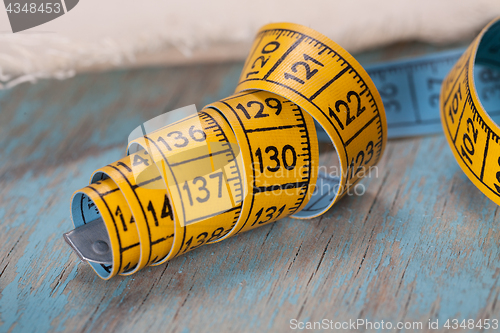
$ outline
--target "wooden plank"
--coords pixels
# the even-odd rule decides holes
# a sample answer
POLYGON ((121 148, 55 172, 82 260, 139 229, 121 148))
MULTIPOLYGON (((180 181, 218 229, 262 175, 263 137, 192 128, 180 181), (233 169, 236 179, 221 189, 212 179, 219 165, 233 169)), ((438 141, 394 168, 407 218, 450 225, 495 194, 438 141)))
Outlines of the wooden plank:
POLYGON ((86 185, 92 171, 123 156, 128 134, 137 125, 164 111, 194 103, 199 107, 232 93, 241 68, 241 63, 136 70, 99 74, 85 74, 66 81, 42 81, 34 85, 26 84, 0 93, 0 242, 0 331, 138 331, 205 332, 219 330, 253 332, 257 330, 288 331, 291 319, 302 321, 365 319, 373 321, 420 321, 426 326, 429 320, 463 319, 500 318, 497 303, 500 287, 498 207, 478 191, 460 170, 443 136, 436 136, 390 141, 377 173, 360 183, 366 186, 366 193, 347 197, 322 217, 305 221, 288 218, 217 244, 203 247, 158 267, 146 269, 130 277, 117 277, 109 281, 101 281, 86 264, 81 263, 64 243, 61 234, 71 228, 69 202, 72 192, 86 185))

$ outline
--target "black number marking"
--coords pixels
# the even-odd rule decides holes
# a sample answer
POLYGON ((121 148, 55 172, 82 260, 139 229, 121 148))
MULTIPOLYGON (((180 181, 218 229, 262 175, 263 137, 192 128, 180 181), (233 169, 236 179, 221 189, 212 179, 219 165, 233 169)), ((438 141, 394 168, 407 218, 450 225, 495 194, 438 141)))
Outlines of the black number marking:
POLYGON ((454 94, 451 105, 449 107, 449 115, 451 119, 452 123, 454 123, 454 118, 453 116, 457 114, 459 105, 459 103, 462 99, 461 90, 461 85, 458 86, 458 91, 454 94))
POLYGON ((208 238, 208 234, 207 232, 203 232, 196 237, 198 245, 191 247, 191 249, 194 249, 204 244, 206 239, 207 236, 208 238), (200 238, 201 236, 201 240, 200 238))
POLYGON ((471 118, 467 118, 467 133, 464 133, 463 138, 463 145, 461 145, 461 150, 462 156, 466 158, 472 166, 473 163, 471 157, 469 156, 473 156, 475 152, 475 148, 474 146, 477 142, 478 130, 476 129, 475 128, 471 118), (472 134, 473 138, 472 140, 469 134, 472 134), (470 127, 472 127, 472 130, 470 130, 470 127))
POLYGON ((214 231, 211 236, 207 241, 207 242, 211 242, 213 240, 220 238, 223 232, 224 232, 224 228, 222 227, 220 227, 215 230, 214 231))
POLYGON ((271 172, 277 172, 281 166, 278 157, 278 149, 274 146, 268 146, 265 150, 266 153, 272 152, 274 154, 270 156, 269 155, 270 160, 275 161, 276 165, 273 167, 267 166, 267 169, 271 172))
POLYGON ((261 52, 263 54, 267 54, 271 53, 275 51, 279 48, 280 44, 280 43, 276 41, 271 41, 273 42, 270 42, 264 46, 261 52))
POLYGON ((259 169, 260 173, 262 173, 264 172, 263 165, 262 153, 260 148, 258 148, 255 153, 255 154, 259 161, 259 169))
POLYGON ((259 220, 262 215, 264 211, 264 207, 259 210, 255 215, 255 219, 251 226, 253 226, 256 224, 264 224, 271 221, 274 218, 275 220, 279 218, 283 212, 286 206, 286 204, 285 204, 278 210, 278 214, 274 217, 273 216, 277 209, 277 207, 276 206, 272 206, 266 209, 265 212, 269 214, 265 215, 267 218, 266 220, 260 221, 259 220))
POLYGON ((361 100, 359 94, 353 91, 349 91, 347 94, 347 99, 350 104, 351 100, 351 96, 353 96, 356 98, 357 102, 357 112, 356 117, 358 117, 367 109, 363 106, 362 108, 361 104, 361 100))
POLYGON ((202 142, 206 140, 206 135, 204 131, 195 127, 195 125, 192 125, 189 130, 189 134, 193 141, 202 142), (196 138, 196 133, 201 133, 201 138, 196 138))
MULTIPOLYGON (((280 101, 278 99, 274 98, 268 98, 264 101, 269 108, 276 109, 275 114, 278 115, 281 113, 282 109, 282 105, 280 101), (273 102, 273 104, 270 103, 273 102)), ((269 116, 269 114, 265 113, 264 110, 264 106, 261 102, 257 101, 250 101, 247 103, 247 107, 250 108, 255 104, 259 106, 259 109, 253 118, 264 118, 269 116)), ((238 109, 242 111, 242 112, 249 121, 252 117, 251 116, 245 107, 240 103, 236 106, 236 109, 238 109)))
POLYGON ((237 109, 241 110, 247 119, 251 119, 251 117, 245 108, 240 102, 236 107, 237 109))
POLYGON ((278 216, 277 214, 276 219, 280 217, 282 214, 286 206, 286 204, 282 206, 278 211, 278 216))
MULTIPOLYGON (((281 154, 281 159, 283 162, 283 166, 288 170, 292 170, 296 167, 297 159, 297 155, 295 150, 293 146, 289 145, 285 145, 282 149, 281 154), (288 155, 287 152, 291 152, 292 160, 290 164, 287 158, 288 155)), ((267 166, 267 170, 271 172, 277 172, 281 166, 281 162, 279 158, 279 152, 276 146, 268 146, 265 150, 266 154, 272 153, 269 157, 270 160, 275 162, 275 166, 267 166)), ((258 148, 255 153, 256 157, 258 158, 260 173, 264 173, 264 166, 261 148, 258 148)))
POLYGON ((123 214, 119 206, 117 206, 117 208, 115 212, 115 216, 119 217, 121 221, 124 231, 128 231, 127 226, 124 219, 123 214))
POLYGON ((183 187, 183 188, 187 193, 190 205, 191 206, 193 206, 193 202, 191 194, 188 183, 188 181, 186 181, 183 187))
MULTIPOLYGON (((259 73, 260 69, 262 69, 266 64, 270 58, 270 56, 266 57, 262 55, 255 59, 250 69, 255 69, 256 66, 258 61, 260 61, 260 66, 258 70, 251 71, 246 74, 246 78, 247 78, 252 75, 257 74, 259 73)), ((264 46, 261 52, 263 54, 267 54, 271 53, 275 51, 279 48, 280 44, 278 42, 274 41, 269 43, 264 46)))
POLYGON ((282 150, 282 158, 284 167, 288 170, 291 170, 295 168, 297 160, 297 156, 294 147, 290 145, 285 145, 282 150), (287 158, 287 151, 290 151, 292 154, 292 163, 290 164, 288 163, 287 158))
POLYGON ((170 217, 173 221, 173 217, 169 202, 167 194, 165 194, 164 197, 164 201, 161 214, 161 218, 163 218, 170 217))
POLYGON ((167 134, 167 137, 171 137, 172 135, 176 134, 176 137, 173 138, 176 140, 181 140, 181 143, 175 143, 174 146, 178 148, 180 148, 184 147, 188 145, 189 141, 183 134, 182 132, 178 131, 174 131, 167 134))
POLYGON ((260 57, 256 58, 252 65, 251 69, 254 69, 258 61, 260 60, 260 67, 258 68, 263 68, 267 62, 270 58, 271 57, 267 57, 267 59, 263 56, 258 56, 260 57))
POLYGON ((399 113, 401 110, 401 106, 400 102, 395 99, 398 93, 398 90, 396 85, 392 83, 386 83, 378 90, 383 100, 384 108, 385 106, 386 111, 399 113))
MULTIPOLYGON (((296 62, 291 66, 291 71, 295 73, 299 72, 298 71, 297 67, 298 69, 299 66, 304 67, 305 73, 305 80, 310 80, 318 71, 318 69, 313 69, 312 71, 307 61, 311 61, 316 64, 322 67, 324 66, 323 64, 310 56, 306 54, 303 54, 304 60, 306 61, 302 61, 296 62)), ((293 80, 301 84, 305 84, 305 81, 292 74, 288 73, 284 73, 284 78, 293 80)))
POLYGON ((331 108, 329 108, 329 115, 335 119, 339 126, 342 130, 349 125, 367 109, 363 106, 361 106, 361 100, 358 93, 353 91, 349 91, 346 96, 347 102, 343 100, 338 100, 335 105, 335 110, 336 108, 337 113, 346 113, 345 127, 341 120, 331 108), (356 108, 356 116, 351 116, 351 110, 349 105, 352 101, 351 98, 353 95, 355 98, 357 103, 356 108), (342 106, 344 110, 341 109, 342 106))
MULTIPOLYGON (((261 103, 257 101, 251 101, 247 103, 247 107, 251 108, 253 104, 254 105, 255 104, 259 106, 259 110, 258 111, 255 115, 254 118, 262 118, 267 117, 270 115, 263 112, 264 110, 264 105, 261 103)), ((247 110, 245 108, 240 102, 236 107, 238 109, 242 111, 247 119, 251 119, 251 117, 247 110)))
POLYGON ((373 147, 374 149, 374 145, 372 141, 370 141, 367 145, 366 150, 369 156, 370 156, 368 160, 366 162, 365 160, 365 165, 369 163, 371 160, 373 156, 374 152, 373 147))
MULTIPOLYGON (((202 182, 201 186, 198 187, 198 191, 201 191, 205 193, 203 197, 199 196, 195 198, 199 203, 203 203, 209 200, 210 196, 210 192, 207 188, 207 181, 203 176, 198 176, 192 180, 192 184, 195 185, 199 182, 202 182)), ((209 175, 210 179, 218 178, 218 198, 222 197, 223 173, 222 171, 209 175)), ((193 201, 190 188, 187 180, 182 187, 187 193, 188 199, 191 206, 193 206, 193 201)))
MULTIPOLYGON (((500 183, 500 171, 496 172, 496 178, 499 183, 500 183)), ((499 192, 500 194, 500 185, 494 183, 494 185, 498 193, 499 192)), ((497 163, 500 167, 500 158, 499 156, 497 163)))
POLYGON ((197 189, 200 191, 202 191, 206 193, 204 197, 196 197, 196 200, 200 203, 206 202, 210 197, 210 193, 208 189, 206 188, 207 182, 205 178, 200 176, 193 179, 193 185, 197 185, 195 184, 200 181, 202 182, 202 185, 197 189))
POLYGON ((218 187, 218 198, 221 198, 222 196, 222 189, 223 171, 219 172, 209 175, 209 178, 213 179, 214 178, 219 178, 218 181, 219 186, 218 187))
POLYGON ((276 110, 275 114, 278 115, 281 113, 282 109, 282 105, 280 101, 278 99, 270 97, 271 98, 267 98, 265 101, 266 104, 269 108, 276 109, 276 110), (275 103, 275 105, 271 105, 270 103, 271 101, 275 103))
POLYGON ((161 143, 165 146, 167 150, 171 151, 172 149, 168 143, 167 143, 165 139, 160 136, 159 136, 157 140, 157 141, 161 143))
POLYGON ((155 226, 157 226, 159 225, 158 220, 154 207, 151 200, 150 202, 149 200, 149 203, 147 207, 147 210, 150 211, 153 217, 155 224, 155 226))
POLYGON ((270 221, 273 217, 273 215, 276 211, 278 209, 274 206, 272 206, 267 209, 266 208, 266 213, 269 213, 266 216, 268 219, 264 221, 259 222, 259 224, 263 224, 270 221))
POLYGON ((193 240, 193 236, 192 235, 189 239, 189 240, 186 241, 185 246, 185 247, 182 253, 185 253, 189 248, 193 240))
POLYGON ((363 166, 368 164, 371 160, 375 151, 373 150, 374 146, 373 141, 369 141, 365 149, 358 152, 356 159, 352 158, 349 166, 347 176, 348 180, 353 178, 362 170, 363 166), (369 157, 366 161, 365 159, 365 153, 370 156, 369 157), (357 168, 355 168, 355 165, 357 165, 357 168))
POLYGON ((252 105, 256 104, 259 106, 259 110, 254 117, 255 118, 264 118, 269 116, 269 114, 264 113, 264 105, 261 103, 257 101, 249 101, 247 105, 249 108, 253 106, 252 105))
POLYGON ((149 166, 149 164, 148 160, 137 154, 134 157, 133 164, 131 165, 136 166, 137 166, 141 164, 146 164, 144 165, 149 166))

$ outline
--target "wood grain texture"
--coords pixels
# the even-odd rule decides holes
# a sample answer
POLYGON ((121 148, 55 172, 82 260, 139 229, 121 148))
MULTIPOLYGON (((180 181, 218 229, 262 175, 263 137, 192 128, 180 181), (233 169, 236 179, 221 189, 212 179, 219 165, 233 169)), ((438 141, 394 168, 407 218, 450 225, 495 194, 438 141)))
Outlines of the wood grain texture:
POLYGON ((66 81, 42 81, 33 85, 25 84, 8 91, 0 91, 0 301, 0 332, 97 331, 152 331, 185 332, 240 331, 288 331, 293 318, 303 321, 319 321, 326 318, 338 321, 361 318, 376 321, 421 321, 426 325, 429 320, 499 318, 500 269, 499 258, 500 233, 498 207, 477 190, 461 171, 442 135, 390 141, 377 173, 361 183, 367 187, 364 195, 347 197, 322 217, 310 220, 286 219, 217 244, 205 246, 158 267, 146 269, 132 276, 103 281, 64 244, 61 234, 71 229, 69 202, 72 192, 86 185, 92 171, 123 156, 128 133, 139 124, 164 111, 195 103, 198 108, 232 93, 242 64, 230 64, 156 68, 97 74, 85 74, 66 81))

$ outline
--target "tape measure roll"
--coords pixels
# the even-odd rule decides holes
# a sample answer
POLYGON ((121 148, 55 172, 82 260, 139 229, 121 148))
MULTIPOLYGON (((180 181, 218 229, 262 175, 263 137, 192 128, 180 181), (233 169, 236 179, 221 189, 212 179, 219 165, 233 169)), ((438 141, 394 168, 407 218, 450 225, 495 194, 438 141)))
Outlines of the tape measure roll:
MULTIPOLYGON (((386 145, 387 128, 384 108, 379 94, 368 74, 348 53, 327 38, 308 28, 293 24, 269 24, 259 31, 244 67, 234 95, 210 105, 198 113, 149 132, 129 143, 128 156, 95 172, 88 187, 74 193, 72 204, 72 215, 76 229, 64 236, 77 253, 91 264, 100 277, 108 279, 117 274, 129 275, 149 265, 157 265, 202 245, 218 241, 289 215, 299 218, 311 218, 324 213, 367 173, 359 172, 377 163, 386 145), (342 173, 333 175, 320 170, 316 127, 320 129, 336 149, 342 173)), ((500 204, 500 129, 492 117, 500 114, 500 19, 496 19, 485 28, 464 53, 455 51, 408 61, 373 66, 368 69, 380 90, 390 113, 390 136, 395 137, 436 132, 439 112, 446 137, 460 166, 473 183, 495 203, 500 204)))
POLYGON ((459 165, 472 182, 487 196, 497 204, 500 204, 500 151, 499 147, 500 129, 496 123, 492 120, 487 111, 498 111, 493 109, 486 110, 480 100, 475 81, 476 67, 483 66, 495 69, 500 69, 500 19, 496 19, 483 29, 452 69, 443 83, 440 97, 441 117, 445 135, 452 149, 454 155, 459 165))
POLYGON ((372 81, 355 59, 339 46, 314 30, 299 25, 284 23, 267 25, 258 33, 234 95, 209 105, 198 113, 143 134, 129 143, 127 157, 93 172, 90 185, 74 194, 72 202, 72 216, 76 229, 64 236, 82 259, 88 261, 101 278, 108 279, 117 274, 129 275, 149 265, 157 265, 207 243, 212 243, 291 215, 300 218, 310 218, 324 213, 364 175, 360 170, 376 164, 384 150, 387 132, 384 110, 380 97, 372 81), (319 171, 319 155, 315 121, 323 127, 337 151, 341 172, 334 175, 319 171))

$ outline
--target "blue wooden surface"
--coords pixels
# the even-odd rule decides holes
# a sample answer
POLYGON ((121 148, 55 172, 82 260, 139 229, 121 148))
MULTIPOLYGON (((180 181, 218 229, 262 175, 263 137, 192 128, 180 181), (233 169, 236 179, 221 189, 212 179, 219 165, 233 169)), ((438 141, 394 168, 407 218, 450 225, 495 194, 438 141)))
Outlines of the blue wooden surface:
POLYGON ((134 70, 97 74, 84 74, 65 81, 43 81, 0 92, 0 307, 0 332, 97 331, 105 330, 194 332, 222 330, 252 332, 257 330, 288 331, 291 319, 318 321, 324 318, 340 321, 361 318, 376 321, 420 321, 426 324, 428 320, 500 318, 497 303, 500 287, 498 207, 478 191, 461 171, 442 135, 390 141, 376 174, 361 183, 367 187, 364 196, 348 196, 322 217, 311 220, 286 219, 214 245, 205 246, 162 266, 146 269, 132 276, 103 281, 96 277, 88 265, 81 263, 64 243, 61 234, 71 229, 69 201, 72 192, 86 185, 92 171, 123 156, 128 133, 139 124, 163 111, 195 103, 199 107, 232 93, 241 68, 240 62, 228 64, 134 70))

